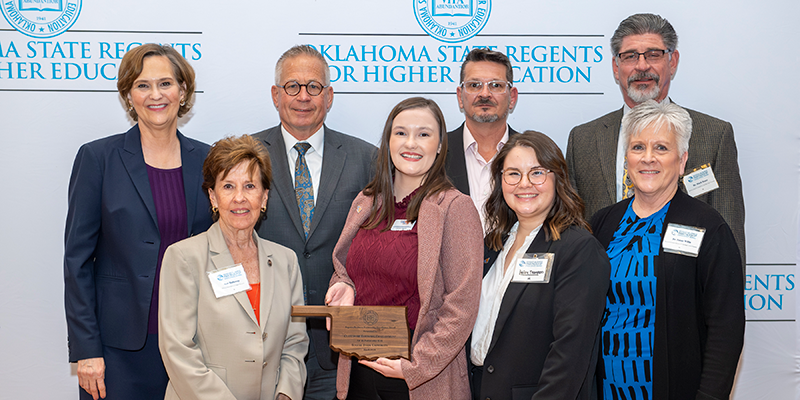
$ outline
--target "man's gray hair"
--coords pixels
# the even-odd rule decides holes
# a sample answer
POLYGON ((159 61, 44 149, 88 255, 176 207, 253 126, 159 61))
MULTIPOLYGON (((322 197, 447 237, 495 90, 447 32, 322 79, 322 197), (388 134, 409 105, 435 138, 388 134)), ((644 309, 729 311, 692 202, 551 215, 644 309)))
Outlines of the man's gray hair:
POLYGON ((691 137, 692 127, 692 121, 688 112, 680 106, 670 102, 666 102, 659 103, 654 100, 649 100, 640 104, 633 108, 623 117, 621 127, 623 134, 621 138, 626 145, 626 150, 631 138, 636 136, 646 128, 650 127, 656 131, 662 129, 665 125, 675 136, 679 154, 681 156, 688 151, 689 142, 691 137))
POLYGON ((282 76, 283 65, 286 60, 300 56, 308 56, 316 59, 324 66, 324 82, 320 82, 327 87, 330 83, 330 72, 328 64, 324 57, 321 53, 311 46, 307 45, 296 45, 284 52, 278 60, 275 69, 275 84, 280 85, 281 84, 280 80, 282 76))
POLYGON ((668 51, 671 52, 677 48, 678 42, 678 37, 673 27, 667 20, 660 16, 654 14, 645 13, 641 14, 635 14, 630 16, 621 22, 611 38, 611 45, 612 55, 616 57, 621 48, 623 39, 628 36, 634 35, 651 34, 655 34, 660 35, 668 51))

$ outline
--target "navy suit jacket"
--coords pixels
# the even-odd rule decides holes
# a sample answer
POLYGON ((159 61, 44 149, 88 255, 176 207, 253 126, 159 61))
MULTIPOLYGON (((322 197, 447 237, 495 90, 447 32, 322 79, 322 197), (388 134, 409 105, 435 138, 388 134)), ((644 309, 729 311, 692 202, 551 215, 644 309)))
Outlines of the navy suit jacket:
MULTIPOLYGON (((139 128, 137 124, 125 133, 111 136, 85 144, 79 150, 73 165, 68 194, 68 212, 65 231, 64 277, 65 281, 65 308, 67 320, 70 362, 103 356, 103 345, 132 351, 142 348, 146 340, 151 299, 153 294, 160 240, 155 206, 142 150, 139 128)), ((202 166, 209 149, 208 145, 177 133, 181 148, 181 158, 189 236, 206 231, 212 222, 207 195, 202 190, 202 166)))
MULTIPOLYGON (((462 123, 459 127, 452 131, 447 133, 448 139, 448 149, 445 166, 447 174, 451 181, 458 190, 465 194, 470 195, 464 148, 463 134, 464 124, 462 123)), ((509 137, 518 133, 509 126, 509 137)))
MULTIPOLYGON (((297 254, 304 285, 306 305, 323 305, 330 280, 334 272, 332 254, 344 226, 350 206, 357 195, 369 182, 374 173, 373 161, 376 154, 376 147, 362 140, 325 127, 322 169, 318 190, 309 236, 305 238, 295 193, 293 176, 289 173, 287 153, 280 125, 252 135, 264 143, 269 152, 273 167, 273 180, 268 198, 267 218, 258 228, 259 236, 292 249, 297 254)), ((338 358, 329 348, 329 340, 324 318, 308 318, 307 323, 319 364, 322 368, 330 370, 335 369, 338 358)))

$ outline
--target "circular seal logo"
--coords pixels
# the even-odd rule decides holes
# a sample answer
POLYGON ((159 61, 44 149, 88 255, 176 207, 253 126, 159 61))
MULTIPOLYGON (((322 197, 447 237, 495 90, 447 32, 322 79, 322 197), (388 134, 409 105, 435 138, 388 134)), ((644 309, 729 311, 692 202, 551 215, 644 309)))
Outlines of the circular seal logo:
POLYGON ((365 312, 364 312, 361 317, 364 323, 370 326, 375 324, 376 323, 377 323, 379 318, 377 313, 375 311, 369 310, 365 312))
POLYGON ((49 38, 57 36, 69 29, 76 22, 82 7, 82 0, 2 0, 2 13, 8 23, 18 31, 28 36, 36 38, 49 38))
POLYGON ((489 19, 491 8, 491 0, 413 0, 414 11, 418 23, 428 35, 438 40, 451 43, 462 42, 475 36, 483 29, 489 19))

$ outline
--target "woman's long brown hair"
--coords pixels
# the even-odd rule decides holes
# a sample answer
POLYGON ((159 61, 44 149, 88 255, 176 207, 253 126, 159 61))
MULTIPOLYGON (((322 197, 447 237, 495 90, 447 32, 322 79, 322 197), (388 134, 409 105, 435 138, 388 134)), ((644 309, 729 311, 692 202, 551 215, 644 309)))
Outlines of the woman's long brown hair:
POLYGON ((390 228, 394 221, 394 209, 395 201, 393 193, 393 179, 395 168, 391 158, 389 143, 392 133, 393 120, 402 112, 407 110, 421 108, 429 110, 437 122, 439 129, 439 141, 441 146, 432 166, 424 176, 422 185, 410 200, 406 215, 407 221, 416 221, 422 200, 454 187, 446 176, 445 163, 447 151, 447 137, 444 117, 438 105, 432 100, 420 97, 413 97, 404 100, 397 104, 390 113, 385 124, 383 132, 376 164, 374 177, 363 191, 365 195, 372 196, 374 200, 369 217, 363 225, 365 229, 374 229, 383 221, 387 221, 386 231, 390 228))

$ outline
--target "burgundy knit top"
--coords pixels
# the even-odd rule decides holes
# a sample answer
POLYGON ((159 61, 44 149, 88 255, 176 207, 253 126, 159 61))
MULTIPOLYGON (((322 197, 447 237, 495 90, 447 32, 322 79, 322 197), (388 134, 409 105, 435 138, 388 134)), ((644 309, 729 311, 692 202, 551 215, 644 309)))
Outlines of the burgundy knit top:
MULTIPOLYGON (((416 223, 408 230, 393 229, 382 231, 388 224, 383 220, 375 229, 360 229, 354 238, 347 255, 346 264, 347 273, 355 284, 356 294, 354 305, 393 306, 407 306, 408 325, 411 330, 415 330, 420 307, 420 301, 417 280, 418 244, 416 223)), ((416 190, 395 205, 395 220, 405 220, 409 201, 416 192, 416 190)))

